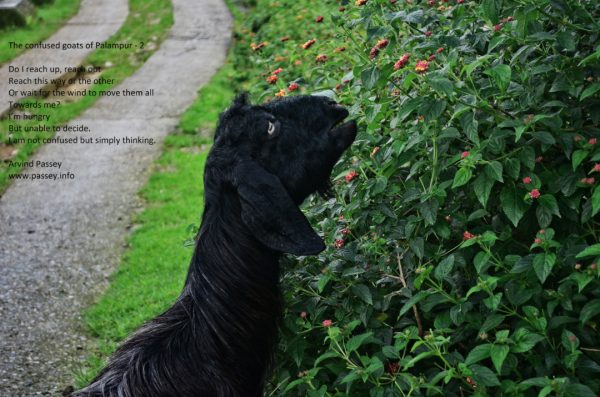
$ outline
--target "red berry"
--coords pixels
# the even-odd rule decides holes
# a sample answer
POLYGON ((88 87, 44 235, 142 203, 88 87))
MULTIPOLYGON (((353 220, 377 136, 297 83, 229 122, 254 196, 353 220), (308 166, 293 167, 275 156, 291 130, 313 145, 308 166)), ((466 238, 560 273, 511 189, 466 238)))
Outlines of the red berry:
POLYGON ((593 145, 595 145, 597 143, 597 139, 595 138, 590 138, 588 142, 588 144, 593 145))
POLYGON ((538 233, 543 235, 544 233, 545 235, 545 229, 540 229, 538 233))
POLYGON ((345 228, 341 230, 341 234, 345 236, 349 234, 350 232, 351 231, 347 228, 345 228))
POLYGON ((500 29, 501 31, 501 29, 503 25, 502 24, 498 24, 496 25, 495 25, 493 29, 494 29, 495 32, 498 32, 500 29))
POLYGON ((322 325, 325 327, 329 327, 333 324, 331 320, 327 319, 325 320, 323 320, 322 325))
POLYGON ((266 79, 269 84, 274 84, 276 83, 278 79, 277 75, 272 75, 268 77, 266 78, 268 79, 266 79))
POLYGON ((372 47, 369 54, 369 59, 373 59, 378 55, 379 51, 380 50, 376 47, 372 47))
POLYGON ((598 267, 596 263, 592 263, 590 266, 590 269, 593 270, 597 270, 598 267))
POLYGON ((593 170, 593 171, 598 172, 600 172, 600 164, 595 164, 593 170))
POLYGON ((320 55, 317 55, 315 59, 316 59, 317 62, 322 63, 326 61, 327 61, 328 58, 327 55, 323 54, 318 54, 320 55))
POLYGON ((358 173, 354 171, 350 171, 345 177, 346 182, 350 182, 352 180, 359 175, 358 174, 358 173))
POLYGON ((337 248, 343 248, 345 244, 345 241, 342 239, 336 239, 334 245, 337 248))
POLYGON ((535 244, 540 244, 542 243, 542 239, 540 238, 535 238, 534 241, 535 244))
POLYGON ((424 32, 424 34, 426 37, 430 37, 432 34, 432 32, 431 31, 428 31, 424 32))
POLYGON ((469 240, 475 237, 476 236, 471 233, 467 231, 466 230, 463 234, 463 240, 469 240))
POLYGON ((387 39, 382 39, 378 41, 375 46, 376 47, 379 49, 381 49, 385 48, 389 44, 389 40, 387 39))
POLYGON ((298 84, 296 83, 291 83, 288 88, 288 92, 290 92, 294 91, 299 88, 298 84))
POLYGON ((307 312, 303 311, 300 313, 300 317, 304 319, 305 318, 307 317, 307 312))
POLYGON ((522 181, 525 184, 530 184, 532 181, 533 180, 529 177, 524 177, 522 181))
POLYGON ((529 194, 532 199, 536 199, 540 197, 541 194, 540 193, 538 189, 532 189, 529 193, 529 194))
POLYGON ((432 54, 428 59, 430 62, 435 60, 436 58, 436 56, 432 54))
POLYGON ((321 23, 323 20, 324 19, 323 16, 317 16, 316 21, 317 23, 321 23))
POLYGON ((463 159, 469 156, 470 152, 469 154, 469 151, 465 151, 461 153, 461 158, 463 159))
POLYGON ((284 71, 283 70, 282 68, 281 68, 280 68, 276 69, 276 70, 271 73, 275 75, 276 75, 284 71))
POLYGON ((439 53, 443 52, 444 48, 443 47, 439 47, 436 52, 439 54, 439 53))

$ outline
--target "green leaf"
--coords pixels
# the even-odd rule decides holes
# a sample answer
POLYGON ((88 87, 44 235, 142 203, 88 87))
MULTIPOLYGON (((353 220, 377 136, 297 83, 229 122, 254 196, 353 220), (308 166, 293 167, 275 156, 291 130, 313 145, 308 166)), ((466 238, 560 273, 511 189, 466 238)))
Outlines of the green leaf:
POLYGON ((349 353, 356 350, 371 337, 373 333, 372 332, 369 332, 354 336, 348 340, 349 341, 346 343, 346 347, 349 353))
POLYGON ((363 70, 361 73, 361 77, 362 83, 365 88, 369 90, 373 88, 376 84, 380 76, 380 72, 376 66, 373 66, 363 70))
POLYGON ((461 167, 455 174, 452 186, 453 189, 464 185, 470 180, 472 176, 472 172, 470 168, 465 167, 461 167))
POLYGON ((495 182, 484 174, 480 174, 475 181, 473 185, 474 191, 477 198, 484 208, 485 207, 490 195, 490 193, 495 182))
POLYGON ((572 164, 573 170, 574 172, 581 163, 588 155, 588 151, 584 150, 577 150, 573 153, 572 158, 572 164))
POLYGON ((515 186, 513 184, 504 186, 500 194, 500 200, 503 212, 505 213, 508 218, 513 224, 516 227, 526 211, 528 207, 523 200, 522 194, 518 193, 518 192, 515 186))
POLYGON ((525 146, 521 151, 520 155, 519 153, 519 158, 523 165, 527 168, 531 170, 533 170, 535 166, 535 149, 530 146, 525 146))
POLYGON ((420 107, 423 101, 423 99, 419 97, 417 98, 413 98, 406 101, 400 106, 400 109, 397 116, 400 122, 404 121, 413 111, 420 107))
POLYGON ((550 252, 546 252, 535 256, 533 261, 533 265, 535 272, 542 284, 543 284, 549 275, 556 261, 556 254, 550 252))
POLYGON ((519 328, 514 334, 512 338, 515 343, 511 346, 510 350, 514 353, 522 353, 530 351, 537 343, 545 339, 545 337, 541 335, 531 332, 524 328, 519 328))
POLYGON ((481 274, 484 270, 485 265, 487 265, 491 256, 491 255, 483 251, 482 251, 478 253, 477 253, 474 258, 473 263, 477 272, 477 274, 481 274))
POLYGON ((582 309, 580 313, 580 321, 583 325, 584 324, 593 317, 599 314, 600 314, 600 299, 594 299, 586 304, 582 309))
POLYGON ((594 83, 583 91, 580 97, 580 101, 582 101, 587 98, 593 95, 600 90, 600 83, 594 83))
POLYGON ((377 177, 377 178, 373 188, 371 191, 372 195, 374 196, 382 192, 386 189, 387 183, 387 178, 383 176, 382 176, 377 177))
POLYGON ((451 97, 453 95, 454 89, 453 85, 451 81, 443 77, 433 77, 429 80, 431 85, 438 93, 446 95, 447 97, 451 97))
POLYGON ((413 296, 404 304, 399 313, 399 317, 403 316, 407 311, 411 309, 414 305, 431 295, 432 294, 428 291, 421 291, 419 292, 413 296))
POLYGON ((490 357, 490 354, 492 346, 491 344, 482 344, 484 345, 479 345, 472 349, 465 360, 465 365, 469 366, 490 357))
POLYGON ((436 198, 430 198, 425 202, 420 204, 419 209, 421 214, 427 225, 431 225, 435 224, 437 216, 439 204, 436 198))
POLYGON ((483 10, 485 14, 485 16, 493 23, 491 24, 496 24, 499 22, 498 11, 500 7, 499 8, 498 0, 484 0, 483 3, 483 10))
POLYGON ((539 196, 538 201, 540 205, 541 206, 545 208, 553 214, 560 218, 561 217, 559 209, 557 200, 556 199, 553 195, 547 194, 546 194, 539 196))
POLYGON ((326 274, 320 277, 317 283, 317 289, 319 293, 322 293, 326 286, 330 280, 332 275, 326 274))
POLYGON ((592 216, 595 216, 600 210, 600 189, 597 185, 594 189, 592 196, 592 216))
POLYGON ((395 359, 401 358, 400 357, 397 347, 396 349, 394 346, 387 345, 382 348, 382 352, 386 358, 395 359))
POLYGON ((485 171, 488 177, 497 181, 502 182, 503 182, 503 176, 502 178, 503 171, 503 167, 501 163, 497 161, 492 161, 485 167, 485 171))
POLYGON ((577 254, 576 258, 578 259, 591 256, 599 256, 600 254, 600 244, 595 244, 586 248, 578 254, 577 254))
POLYGON ((360 298, 365 302, 368 304, 372 305, 373 304, 371 291, 370 290, 366 285, 362 284, 357 284, 359 285, 354 285, 352 288, 353 293, 360 298))
POLYGON ((508 87, 511 79, 511 69, 509 65, 503 64, 499 64, 490 69, 486 70, 485 73, 491 76, 502 93, 504 93, 508 87))
POLYGON ((421 107, 419 111, 424 117, 426 121, 432 121, 438 119, 445 109, 447 105, 446 101, 442 100, 427 99, 421 107))
POLYGON ((475 61, 468 65, 465 65, 461 71, 461 73, 466 72, 468 77, 471 77, 470 76, 475 69, 480 66, 486 62, 491 58, 495 58, 498 56, 495 54, 490 54, 479 57, 475 61))
POLYGON ((507 356, 509 352, 509 346, 505 345, 498 345, 494 344, 491 348, 490 353, 491 358, 494 365, 498 374, 500 374, 503 363, 507 356))
POLYGON ((416 254, 418 258, 423 258, 424 256, 424 239, 421 237, 417 237, 412 239, 409 241, 409 247, 410 245, 412 251, 416 254))
POLYGON ((582 384, 577 383, 567 384, 564 397, 598 397, 598 395, 587 386, 582 384))
POLYGON ((506 316, 498 314, 493 314, 489 316, 488 315, 485 321, 480 330, 480 333, 486 332, 496 327, 502 323, 506 317, 506 316))
POLYGON ((451 272, 454 265, 454 255, 450 255, 446 257, 435 267, 434 273, 433 273, 435 278, 439 280, 442 280, 451 272))
POLYGON ((403 366, 403 370, 406 370, 413 367, 416 363, 428 357, 435 355, 437 353, 434 351, 424 351, 416 356, 410 360, 403 366))
POLYGON ((520 173, 520 165, 521 165, 518 159, 513 158, 505 159, 505 163, 504 172, 508 175, 514 180, 515 180, 519 177, 520 173))
POLYGON ((488 387, 499 386, 501 385, 497 377, 489 368, 476 364, 468 367, 473 371, 473 377, 477 384, 488 387))

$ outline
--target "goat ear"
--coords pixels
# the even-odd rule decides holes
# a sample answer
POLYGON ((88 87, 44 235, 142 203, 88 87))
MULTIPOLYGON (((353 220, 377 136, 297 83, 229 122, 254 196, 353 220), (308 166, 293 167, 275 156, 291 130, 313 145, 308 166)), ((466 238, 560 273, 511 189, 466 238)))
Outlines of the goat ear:
POLYGON ((273 250, 298 255, 314 255, 326 248, 322 240, 311 227, 308 221, 286 191, 279 178, 265 170, 253 161, 246 160, 241 162, 235 169, 234 182, 240 199, 242 220, 260 242, 273 250))

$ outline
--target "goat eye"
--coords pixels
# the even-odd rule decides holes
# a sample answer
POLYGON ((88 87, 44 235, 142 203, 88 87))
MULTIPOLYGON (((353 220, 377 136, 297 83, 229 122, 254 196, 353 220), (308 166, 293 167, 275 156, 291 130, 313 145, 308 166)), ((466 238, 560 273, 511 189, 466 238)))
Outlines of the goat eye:
POLYGON ((267 131, 269 135, 272 135, 275 131, 275 123, 274 125, 271 121, 267 122, 269 123, 268 125, 268 129, 267 131))

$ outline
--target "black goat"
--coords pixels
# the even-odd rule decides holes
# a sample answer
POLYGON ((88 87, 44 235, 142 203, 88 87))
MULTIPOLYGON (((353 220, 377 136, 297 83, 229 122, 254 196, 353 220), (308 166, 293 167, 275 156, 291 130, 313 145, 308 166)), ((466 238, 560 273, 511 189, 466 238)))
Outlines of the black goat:
POLYGON ((194 253, 183 292, 172 307, 143 326, 117 350, 107 365, 88 387, 73 394, 77 397, 105 396, 134 397, 260 397, 277 341, 277 330, 282 311, 282 300, 279 288, 279 256, 283 253, 311 255, 324 250, 324 244, 297 206, 314 191, 327 192, 331 170, 345 149, 351 145, 356 135, 356 124, 352 121, 339 125, 348 115, 347 110, 328 98, 315 96, 298 96, 275 101, 262 106, 249 105, 245 96, 240 96, 221 116, 205 169, 205 207, 194 253))

